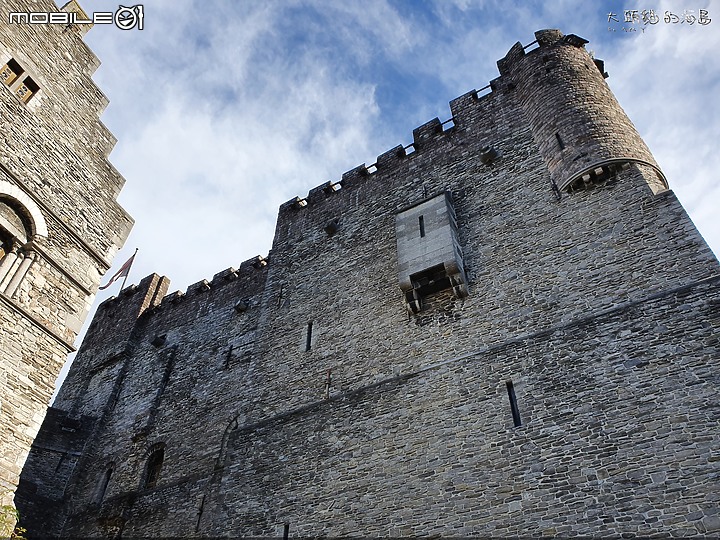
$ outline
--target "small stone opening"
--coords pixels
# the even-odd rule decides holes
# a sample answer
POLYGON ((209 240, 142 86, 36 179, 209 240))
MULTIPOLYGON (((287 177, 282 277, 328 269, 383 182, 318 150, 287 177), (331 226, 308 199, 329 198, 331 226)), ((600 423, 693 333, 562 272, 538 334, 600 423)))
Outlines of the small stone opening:
POLYGON ((325 231, 327 235, 331 237, 337 233, 339 226, 339 221, 338 219, 334 219, 330 221, 325 225, 324 230, 325 231))
POLYGON ((111 479, 114 469, 114 465, 112 464, 107 467, 100 479, 96 493, 95 499, 97 504, 101 504, 105 497, 109 483, 111 479))
POLYGON ((150 455, 147 462, 146 472, 144 486, 146 488, 154 488, 159 480, 164 460, 164 447, 160 447, 155 449, 150 455))
POLYGON ((309 321, 307 324, 306 330, 305 351, 307 352, 311 350, 312 342, 313 321, 309 321))
POLYGON ((425 296, 447 289, 451 287, 451 282, 443 264, 441 264, 410 276, 413 287, 420 295, 425 296))
POLYGON ((20 65, 13 59, 9 59, 7 63, 0 70, 0 79, 5 85, 9 86, 17 80, 17 79, 24 71, 20 65))
POLYGON ((521 424, 521 420, 517 400, 514 388, 512 381, 506 381, 506 387, 508 394, 514 426, 518 428, 521 424))
POLYGON ((40 88, 34 80, 28 76, 22 82, 18 87, 16 91, 16 94, 24 103, 28 103, 33 96, 36 95, 40 88))

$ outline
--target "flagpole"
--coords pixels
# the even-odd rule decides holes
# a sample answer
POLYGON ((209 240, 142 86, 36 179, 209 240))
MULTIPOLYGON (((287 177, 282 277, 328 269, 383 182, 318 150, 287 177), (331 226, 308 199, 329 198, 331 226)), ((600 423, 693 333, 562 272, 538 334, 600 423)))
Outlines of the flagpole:
MULTIPOLYGON (((123 280, 120 290, 122 291, 125 287, 126 282, 128 278, 132 263, 131 263, 130 267, 126 273, 123 280)), ((136 248, 134 253, 132 257, 132 261, 134 264, 134 258, 138 252, 138 248, 136 248)))

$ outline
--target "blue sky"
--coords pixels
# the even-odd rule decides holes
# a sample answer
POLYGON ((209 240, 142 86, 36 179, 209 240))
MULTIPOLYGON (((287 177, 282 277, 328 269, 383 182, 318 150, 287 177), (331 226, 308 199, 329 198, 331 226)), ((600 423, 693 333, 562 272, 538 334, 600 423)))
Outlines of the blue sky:
MULTIPOLYGON (((373 164, 377 155, 394 146, 411 143, 413 128, 437 116, 443 121, 450 117, 448 101, 497 77, 496 63, 515 42, 530 43, 536 29, 555 28, 589 39, 587 47, 606 63, 611 88, 649 146, 676 193, 715 252, 720 254, 720 223, 716 216, 720 202, 718 97, 720 93, 720 1, 589 1, 519 2, 486 0, 390 1, 344 1, 148 0, 144 5, 146 29, 126 31, 98 24, 85 39, 103 63, 94 78, 111 102, 102 119, 119 140, 110 159, 127 180, 119 201, 137 221, 125 248, 118 255, 109 276, 139 247, 129 284, 153 272, 169 276, 176 291, 270 249, 279 204, 324 182, 339 180, 343 172, 363 163, 373 164), (711 24, 664 23, 664 12, 699 15, 699 9, 707 9, 711 24), (660 17, 658 24, 624 23, 624 10, 654 10, 660 17), (620 22, 608 21, 608 13, 615 13, 620 22)), ((86 11, 115 11, 118 1, 83 1, 86 11)), ((97 299, 118 293, 116 284, 97 299)))

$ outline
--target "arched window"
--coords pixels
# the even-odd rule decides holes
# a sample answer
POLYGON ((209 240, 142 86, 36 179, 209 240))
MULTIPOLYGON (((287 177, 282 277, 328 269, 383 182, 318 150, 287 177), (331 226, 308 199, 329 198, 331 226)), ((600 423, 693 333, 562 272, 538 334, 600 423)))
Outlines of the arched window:
POLYGON ((226 456, 229 439, 232 433, 237 430, 239 426, 238 417, 235 417, 226 428, 222 440, 220 450, 218 457, 217 456, 215 467, 220 468, 224 461, 226 456))
POLYGON ((32 241, 39 236, 47 236, 47 229, 41 213, 36 204, 24 193, 15 186, 5 181, 0 180, 0 291, 8 296, 12 296, 18 288, 28 272, 36 257, 32 241))
POLYGON ((160 476, 164 460, 164 453, 165 447, 163 443, 153 446, 150 451, 146 466, 143 487, 146 488, 152 488, 156 486, 160 476))

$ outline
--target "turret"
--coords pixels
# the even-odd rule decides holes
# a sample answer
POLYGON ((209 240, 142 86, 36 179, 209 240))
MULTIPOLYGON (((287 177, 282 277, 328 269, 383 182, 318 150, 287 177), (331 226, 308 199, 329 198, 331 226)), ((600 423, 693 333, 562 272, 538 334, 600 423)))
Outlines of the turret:
POLYGON ((603 62, 592 57, 585 48, 586 40, 572 34, 565 36, 558 30, 539 30, 535 35, 538 47, 528 51, 518 42, 498 64, 504 89, 513 93, 527 116, 533 136, 546 163, 555 189, 569 191, 609 179, 619 170, 634 163, 644 165, 653 170, 645 177, 654 193, 667 189, 667 183, 654 158, 607 85, 603 62))

